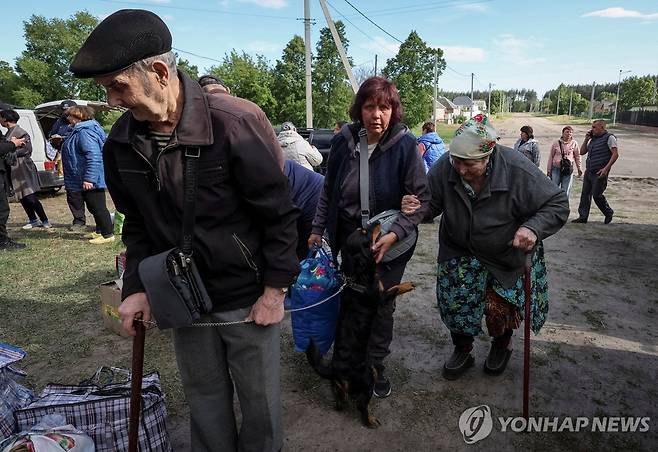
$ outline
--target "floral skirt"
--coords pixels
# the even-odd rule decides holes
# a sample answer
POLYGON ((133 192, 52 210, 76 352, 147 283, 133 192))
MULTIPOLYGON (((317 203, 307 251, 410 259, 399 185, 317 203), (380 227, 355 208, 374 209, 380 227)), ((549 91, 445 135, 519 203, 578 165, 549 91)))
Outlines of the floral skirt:
MULTIPOLYGON (((524 289, 524 278, 522 274, 511 288, 505 288, 496 280, 488 269, 475 256, 466 256, 439 263, 437 274, 437 300, 442 320, 449 330, 456 333, 475 336, 483 334, 482 321, 485 312, 487 288, 494 291, 497 295, 517 308, 522 317, 524 313, 525 300, 524 289)), ((531 302, 532 330, 537 334, 545 322, 548 311, 548 300, 547 274, 543 246, 540 242, 533 254, 530 272, 531 280, 531 302)))

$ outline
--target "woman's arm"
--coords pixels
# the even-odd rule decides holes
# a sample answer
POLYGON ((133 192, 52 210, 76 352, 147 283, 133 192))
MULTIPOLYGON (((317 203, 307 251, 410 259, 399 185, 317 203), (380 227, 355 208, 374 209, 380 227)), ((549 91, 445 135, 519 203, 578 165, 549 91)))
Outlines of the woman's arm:
POLYGON ((16 149, 16 157, 30 157, 32 153, 32 148, 30 136, 28 133, 23 130, 21 130, 19 134, 15 135, 17 138, 25 140, 25 144, 21 147, 16 149))
POLYGON ((559 141, 555 141, 552 146, 551 149, 547 164, 547 175, 550 179, 551 176, 553 164, 553 160, 557 151, 559 147, 559 141))
POLYGON ((540 155, 539 146, 537 142, 536 141, 532 143, 532 151, 533 161, 537 167, 540 167, 540 155))

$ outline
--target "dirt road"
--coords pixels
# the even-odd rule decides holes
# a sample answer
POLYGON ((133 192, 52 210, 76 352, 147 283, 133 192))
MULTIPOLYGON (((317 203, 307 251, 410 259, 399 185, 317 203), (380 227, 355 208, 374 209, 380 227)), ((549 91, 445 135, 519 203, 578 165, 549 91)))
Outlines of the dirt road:
MULTIPOLYGON (((611 176, 658 177, 658 130, 654 133, 638 130, 625 126, 609 129, 618 139, 620 157, 612 169, 611 176)), ((539 141, 541 153, 541 168, 545 169, 549 151, 552 143, 561 136, 561 129, 565 126, 542 117, 537 117, 526 114, 517 114, 502 120, 494 121, 494 125, 499 131, 501 135, 501 144, 512 146, 519 137, 519 129, 524 125, 529 125, 533 128, 535 137, 539 141)), ((589 127, 574 124, 574 138, 581 144, 589 127)))

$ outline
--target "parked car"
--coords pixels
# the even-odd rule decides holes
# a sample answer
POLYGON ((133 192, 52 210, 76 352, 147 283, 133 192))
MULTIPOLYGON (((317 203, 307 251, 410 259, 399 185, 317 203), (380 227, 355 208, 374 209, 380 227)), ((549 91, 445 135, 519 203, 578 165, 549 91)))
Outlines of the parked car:
MULTIPOLYGON (((57 167, 53 159, 54 155, 51 150, 51 157, 48 156, 46 135, 62 112, 60 105, 63 100, 56 100, 38 105, 33 109, 13 108, 20 116, 18 123, 31 137, 32 147, 32 159, 36 166, 42 191, 59 190, 64 184, 63 174, 57 167)), ((88 101, 75 99, 76 105, 86 105, 92 108, 97 112, 109 110, 110 106, 104 102, 88 101)), ((7 130, 0 126, 0 131, 4 134, 7 130)), ((9 108, 8 105, 2 108, 9 108)))
POLYGON ((312 145, 316 147, 323 157, 323 161, 316 171, 322 174, 325 174, 327 161, 331 145, 330 144, 331 140, 334 136, 333 129, 315 128, 297 128, 297 132, 303 137, 312 145))

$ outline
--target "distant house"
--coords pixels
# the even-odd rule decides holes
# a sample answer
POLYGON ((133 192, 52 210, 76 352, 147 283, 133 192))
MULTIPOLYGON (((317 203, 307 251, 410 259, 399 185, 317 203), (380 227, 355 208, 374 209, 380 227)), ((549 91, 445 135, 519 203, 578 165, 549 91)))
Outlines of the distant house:
POLYGON ((610 114, 614 111, 615 105, 615 100, 604 100, 602 101, 594 101, 593 106, 593 113, 604 115, 610 114))
POLYGON ((461 114, 461 108, 452 102, 444 96, 437 96, 437 121, 446 123, 450 124, 454 123, 456 118, 461 114), (443 111, 443 115, 439 115, 439 109, 438 105, 440 105, 443 111))
POLYGON ((483 100, 477 100, 473 101, 469 96, 457 96, 452 102, 460 108, 463 115, 467 117, 475 116, 475 115, 486 112, 486 102, 483 100))

